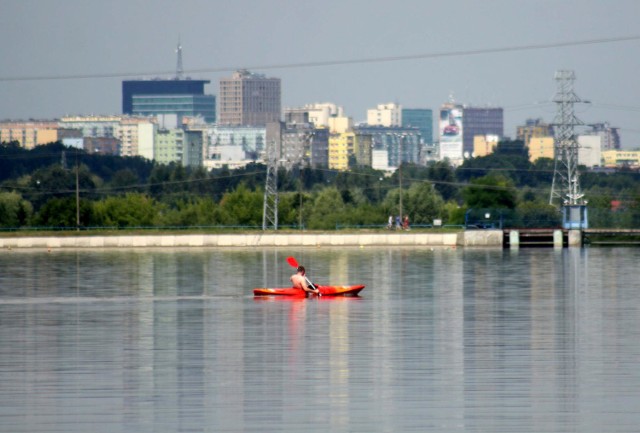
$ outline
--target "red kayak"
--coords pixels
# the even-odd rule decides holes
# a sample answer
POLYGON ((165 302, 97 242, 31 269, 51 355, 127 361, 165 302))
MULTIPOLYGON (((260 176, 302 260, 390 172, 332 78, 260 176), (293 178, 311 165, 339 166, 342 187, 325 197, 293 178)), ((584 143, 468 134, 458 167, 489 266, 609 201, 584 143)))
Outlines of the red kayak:
MULTIPOLYGON (((354 296, 358 296, 359 292, 364 289, 365 285, 352 285, 348 286, 318 286, 321 296, 341 296, 345 297, 354 296)), ((279 296, 302 297, 306 297, 308 293, 296 288, 288 287, 290 288, 256 288, 253 290, 254 296, 279 296)), ((309 295, 315 296, 313 293, 309 295)))

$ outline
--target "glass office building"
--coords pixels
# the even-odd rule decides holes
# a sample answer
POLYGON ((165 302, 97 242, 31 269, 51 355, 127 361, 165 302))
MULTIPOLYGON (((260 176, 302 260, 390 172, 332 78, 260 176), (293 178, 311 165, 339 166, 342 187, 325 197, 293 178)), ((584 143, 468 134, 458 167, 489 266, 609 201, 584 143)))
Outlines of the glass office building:
POLYGON ((134 115, 153 116, 165 114, 176 114, 180 120, 184 116, 192 117, 202 116, 207 123, 214 123, 216 116, 216 100, 214 95, 173 95, 133 95, 132 100, 132 111, 134 115))

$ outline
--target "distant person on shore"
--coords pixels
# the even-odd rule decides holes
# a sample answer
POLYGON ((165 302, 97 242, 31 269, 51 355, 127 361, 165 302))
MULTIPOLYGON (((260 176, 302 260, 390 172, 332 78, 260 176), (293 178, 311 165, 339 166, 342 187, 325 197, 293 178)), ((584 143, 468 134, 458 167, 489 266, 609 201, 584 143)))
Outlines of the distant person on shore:
POLYGON ((402 228, 401 222, 401 218, 399 215, 395 217, 395 229, 397 230, 401 230, 402 228))
POLYGON ((403 220, 403 230, 409 230, 409 218, 406 214, 403 220))
POLYGON ((388 220, 387 229, 390 230, 393 228, 393 216, 390 215, 388 220))

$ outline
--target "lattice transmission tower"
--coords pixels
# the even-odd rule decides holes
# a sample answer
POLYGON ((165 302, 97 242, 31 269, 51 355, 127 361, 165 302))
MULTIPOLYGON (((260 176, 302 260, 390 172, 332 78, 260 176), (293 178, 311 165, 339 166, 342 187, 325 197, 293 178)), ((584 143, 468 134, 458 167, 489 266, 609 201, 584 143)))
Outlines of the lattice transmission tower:
POLYGON ((182 55, 182 47, 179 39, 178 44, 176 50, 177 57, 176 66, 176 72, 175 79, 178 80, 182 80, 184 77, 184 73, 182 55))
POLYGON ((277 231, 278 227, 278 189, 277 185, 278 179, 277 154, 275 141, 267 144, 266 152, 267 168, 266 182, 264 194, 263 215, 263 220, 262 229, 267 230, 271 228, 277 231))
POLYGON ((555 157, 554 172, 549 203, 558 207, 581 205, 586 205, 580 187, 578 167, 578 158, 579 146, 575 133, 575 126, 584 124, 574 114, 574 104, 583 101, 574 93, 573 84, 576 78, 573 70, 558 70, 555 74, 555 79, 557 83, 557 92, 553 100, 557 105, 557 113, 553 124, 555 131, 555 157))

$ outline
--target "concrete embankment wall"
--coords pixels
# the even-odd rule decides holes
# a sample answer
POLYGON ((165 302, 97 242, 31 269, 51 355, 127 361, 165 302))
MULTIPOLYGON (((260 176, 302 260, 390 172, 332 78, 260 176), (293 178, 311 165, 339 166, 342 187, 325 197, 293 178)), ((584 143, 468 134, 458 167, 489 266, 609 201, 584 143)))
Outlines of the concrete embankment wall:
POLYGON ((289 246, 304 247, 327 246, 331 247, 350 246, 410 246, 453 247, 457 246, 474 247, 502 247, 502 233, 499 229, 453 233, 414 233, 410 232, 375 234, 323 234, 303 233, 297 234, 265 233, 243 234, 205 234, 159 235, 108 236, 23 237, 0 238, 0 249, 41 248, 48 249, 55 248, 123 248, 154 247, 158 248, 177 247, 285 247, 289 246))

